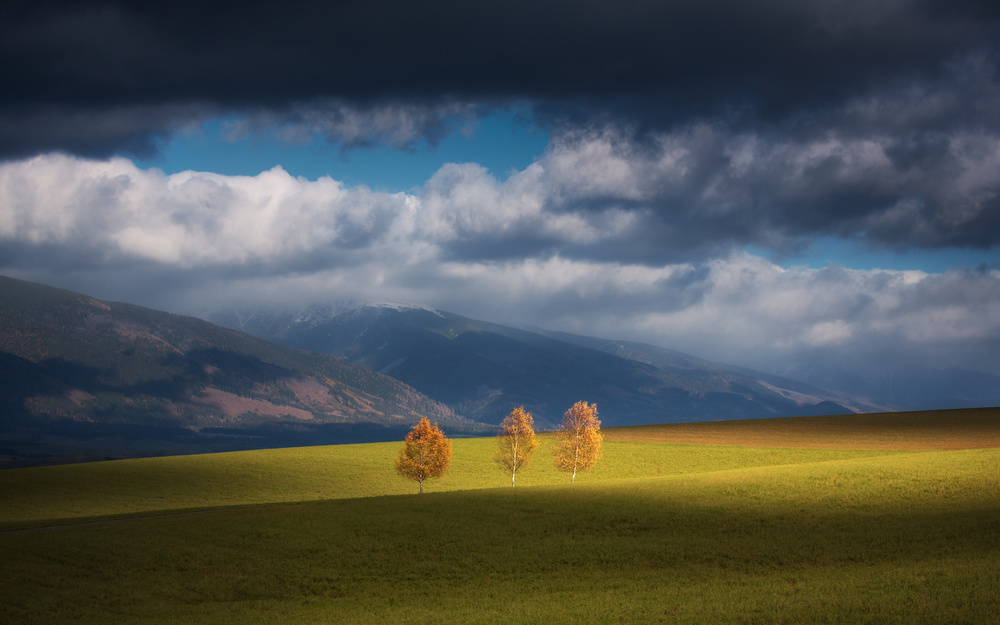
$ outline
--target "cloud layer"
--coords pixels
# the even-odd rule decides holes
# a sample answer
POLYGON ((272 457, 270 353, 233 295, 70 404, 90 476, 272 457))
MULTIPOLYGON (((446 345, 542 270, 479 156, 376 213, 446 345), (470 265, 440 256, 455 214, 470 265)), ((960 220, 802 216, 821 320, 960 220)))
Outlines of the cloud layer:
MULTIPOLYGON (((0 47, 6 94, 0 102, 0 157, 18 157, 56 148, 94 157, 154 148, 152 140, 221 111, 275 124, 303 125, 340 142, 368 141, 369 132, 399 140, 408 130, 431 142, 443 131, 441 120, 452 112, 528 101, 544 123, 577 125, 598 118, 632 123, 637 131, 662 130, 703 118, 731 118, 750 125, 786 121, 816 110, 841 106, 879 88, 896 98, 917 95, 925 112, 942 103, 938 83, 971 57, 995 62, 1000 36, 1000 11, 991 0, 768 1, 708 0, 697 3, 563 0, 486 2, 373 0, 366 2, 247 2, 232 10, 184 0, 167 4, 119 1, 92 3, 43 0, 12 4, 0 13, 0 47), (360 120, 367 130, 354 132, 360 120)), ((967 106, 973 124, 996 116, 995 94, 967 106)))
MULTIPOLYGON (((933 357, 936 364, 961 364, 996 371, 994 354, 1000 340, 1000 268, 963 269, 935 275, 914 271, 784 268, 737 250, 683 260, 677 253, 638 256, 633 247, 641 232, 669 229, 672 225, 643 202, 644 194, 661 192, 665 183, 647 189, 630 178, 666 158, 616 161, 605 136, 554 148, 547 156, 501 183, 476 164, 445 164, 417 195, 377 193, 362 187, 348 188, 326 177, 315 181, 291 177, 279 167, 252 177, 187 172, 171 175, 138 169, 127 159, 97 161, 51 155, 0 165, 0 267, 6 273, 181 312, 202 312, 214 307, 386 299, 423 303, 477 317, 659 343, 713 358, 773 367, 822 354, 849 354, 874 358, 933 357)), ((704 224, 726 224, 724 204, 704 224)), ((686 242, 689 248, 718 244, 717 238, 686 242)))
POLYGON ((491 1, 248 2, 224 11, 204 3, 74 2, 39 0, 0 8, 0 57, 5 89, 0 101, 0 271, 172 310, 193 310, 219 304, 384 298, 412 301, 480 317, 657 342, 724 360, 760 363, 849 352, 872 358, 923 358, 996 370, 1000 295, 996 265, 942 273, 783 268, 741 250, 762 248, 770 258, 792 259, 818 239, 834 238, 881 250, 981 249, 988 260, 1000 242, 1000 5, 990 0, 883 0, 646 2, 491 1), (416 193, 382 193, 324 178, 312 181, 290 177, 281 167, 247 177, 142 171, 119 155, 151 155, 175 134, 223 118, 232 141, 267 134, 293 144, 320 137, 338 148, 426 149, 492 111, 515 106, 548 132, 552 143, 535 163, 502 179, 475 163, 445 163, 416 193))

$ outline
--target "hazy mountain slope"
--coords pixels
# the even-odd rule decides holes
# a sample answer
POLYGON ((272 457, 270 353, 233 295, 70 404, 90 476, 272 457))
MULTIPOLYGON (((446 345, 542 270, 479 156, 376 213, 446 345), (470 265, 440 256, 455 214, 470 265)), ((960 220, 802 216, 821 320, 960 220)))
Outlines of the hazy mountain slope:
POLYGON ((539 333, 575 344, 588 347, 668 370, 684 371, 691 376, 719 380, 740 378, 760 384, 788 398, 792 398, 804 404, 814 404, 822 402, 833 402, 858 412, 875 412, 897 410, 899 405, 883 399, 870 399, 866 396, 843 390, 832 390, 825 385, 812 384, 789 377, 770 374, 746 368, 707 361, 681 352, 643 343, 596 338, 566 333, 538 330, 539 333))
POLYGON ((917 363, 903 367, 879 367, 869 363, 835 367, 814 363, 789 368, 782 374, 846 393, 877 398, 902 409, 923 410, 954 408, 988 407, 1000 405, 1000 377, 988 373, 955 368, 935 368, 917 363))
POLYGON ((215 322, 244 328, 283 344, 334 355, 396 377, 472 419, 497 423, 515 406, 524 404, 543 426, 553 426, 572 403, 582 399, 597 403, 605 425, 612 425, 844 412, 848 409, 809 397, 793 397, 748 375, 719 371, 688 356, 691 366, 670 368, 631 359, 533 332, 465 318, 451 313, 401 306, 363 306, 349 309, 315 307, 298 314, 221 314, 211 317, 215 322))
POLYGON ((251 427, 273 422, 290 424, 351 423, 410 424, 424 415, 444 423, 463 423, 451 410, 391 377, 320 354, 289 348, 194 318, 179 316, 121 303, 101 301, 79 294, 0 276, 0 364, 4 377, 0 390, 0 425, 7 428, 69 427, 64 423, 172 428, 251 427))

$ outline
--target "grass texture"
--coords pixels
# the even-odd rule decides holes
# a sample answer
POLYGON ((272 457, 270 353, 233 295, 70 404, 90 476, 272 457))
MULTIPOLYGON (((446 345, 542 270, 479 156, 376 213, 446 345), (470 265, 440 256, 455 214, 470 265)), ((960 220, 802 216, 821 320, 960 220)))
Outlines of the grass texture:
MULTIPOLYGON (((402 443, 369 444, 309 447, 125 460, 0 471, 0 500, 14 503, 0 509, 0 530, 108 518, 227 507, 417 493, 418 484, 397 475, 392 465, 402 443)), ((880 455, 894 452, 875 450, 829 450, 664 444, 639 441, 607 441, 598 465, 576 477, 581 482, 605 482, 770 465, 795 464, 880 455)), ((492 459, 495 448, 495 439, 456 439, 451 470, 444 478, 427 480, 425 490, 435 492, 510 487, 510 476, 500 471, 492 459)), ((518 488, 569 484, 569 474, 554 469, 550 449, 555 439, 543 437, 529 466, 518 474, 518 488)))
POLYGON ((1000 409, 996 408, 963 409, 748 420, 738 420, 611 428, 606 437, 616 440, 772 447, 850 449, 938 450, 1000 447, 1000 409))
POLYGON ((990 623, 1000 609, 1000 448, 925 451, 770 448, 607 440, 604 460, 570 487, 567 476, 553 470, 543 448, 513 489, 491 462, 491 439, 456 440, 453 476, 429 483, 431 492, 417 497, 415 486, 392 474, 391 460, 400 444, 281 450, 166 459, 139 460, 3 472, 4 520, 8 527, 37 525, 41 522, 225 505, 272 504, 130 521, 0 534, 4 604, 0 623, 441 623, 583 622, 748 623, 990 623), (75 502, 59 514, 58 501, 64 496, 75 502), (35 485, 28 491, 10 485, 17 481, 35 485), (31 512, 16 511, 32 500, 31 512))

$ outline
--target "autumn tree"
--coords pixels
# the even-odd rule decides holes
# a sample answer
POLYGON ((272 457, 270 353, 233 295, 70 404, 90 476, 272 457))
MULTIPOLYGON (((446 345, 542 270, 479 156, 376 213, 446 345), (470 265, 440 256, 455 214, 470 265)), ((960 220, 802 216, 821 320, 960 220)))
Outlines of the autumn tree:
POLYGON ((505 419, 498 434, 497 443, 498 448, 494 459, 503 470, 510 473, 513 488, 517 471, 527 465, 533 451, 537 447, 537 442, 533 428, 533 418, 531 413, 525 411, 523 406, 514 409, 505 419))
POLYGON ((557 433, 558 444, 554 449, 554 461, 557 468, 563 471, 572 472, 571 483, 575 481, 577 471, 587 470, 593 466, 599 458, 603 436, 600 430, 600 422, 597 417, 596 404, 591 405, 582 401, 577 403, 565 413, 563 421, 557 433))
POLYGON ((432 426, 426 417, 421 420, 405 438, 405 444, 400 450, 399 456, 395 461, 395 468, 398 473, 406 478, 418 481, 420 488, 419 492, 423 494, 423 483, 425 479, 440 477, 446 473, 449 468, 452 451, 452 443, 438 427, 436 423, 432 426))

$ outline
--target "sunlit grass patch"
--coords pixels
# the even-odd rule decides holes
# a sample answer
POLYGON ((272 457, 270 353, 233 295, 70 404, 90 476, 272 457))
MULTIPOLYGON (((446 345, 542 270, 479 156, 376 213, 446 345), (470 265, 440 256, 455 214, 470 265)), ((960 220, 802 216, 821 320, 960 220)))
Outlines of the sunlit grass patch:
POLYGON ((971 409, 839 415, 833 416, 738 420, 609 428, 603 431, 607 440, 701 444, 840 449, 935 450, 1000 447, 1000 408, 977 408, 971 409))
POLYGON ((991 622, 1000 606, 1000 490, 1000 449, 882 456, 581 484, 334 500, 0 536, 6 560, 0 583, 12 598, 0 622, 402 623, 597 622, 991 622))
POLYGON ((757 623, 991 623, 1000 609, 1000 448, 945 451, 773 447, 655 442, 648 429, 640 441, 608 436, 601 461, 573 484, 552 466, 545 435, 529 468, 519 472, 517 489, 493 462, 494 439, 456 439, 451 474, 427 484, 427 494, 417 496, 415 484, 396 475, 391 464, 401 443, 304 448, 123 461, 0 472, 1 519, 7 528, 163 511, 227 508, 198 514, 0 534, 0 586, 6 595, 0 623, 441 623, 582 622, 757 623))
MULTIPOLYGON (((371 444, 297 448, 127 460, 0 471, 0 497, 9 504, 0 510, 0 528, 74 520, 212 508, 416 493, 416 484, 397 475, 392 463, 402 443, 371 444)), ((885 454, 879 451, 774 448, 768 449, 728 446, 667 445, 647 442, 605 441, 602 458, 592 470, 578 474, 578 483, 603 482, 761 466, 816 462, 885 454)), ((429 480, 424 486, 428 492, 510 487, 509 477, 494 462, 495 439, 455 439, 451 470, 444 478, 429 480)), ((554 468, 550 454, 551 437, 543 436, 529 466, 518 473, 517 489, 569 483, 569 475, 554 468)))

